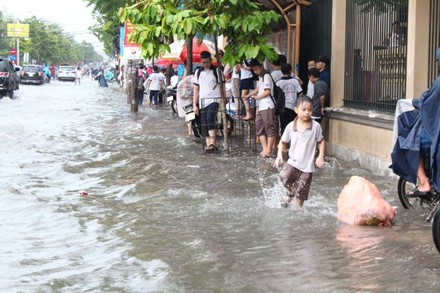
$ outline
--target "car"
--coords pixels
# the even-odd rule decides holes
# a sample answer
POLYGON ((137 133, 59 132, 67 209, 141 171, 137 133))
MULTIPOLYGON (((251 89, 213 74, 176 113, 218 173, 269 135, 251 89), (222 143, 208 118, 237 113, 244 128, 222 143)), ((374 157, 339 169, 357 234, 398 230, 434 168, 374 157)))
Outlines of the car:
POLYGON ((16 72, 12 63, 6 58, 1 58, 0 56, 0 97, 7 96, 12 99, 14 94, 14 90, 18 90, 19 88, 19 78, 16 72))
POLYGON ((29 83, 36 84, 40 84, 40 85, 44 83, 44 77, 43 70, 42 66, 38 65, 24 65, 21 71, 20 77, 20 81, 22 84, 29 83))
POLYGON ((75 70, 76 70, 75 66, 60 66, 58 70, 58 80, 61 81, 67 80, 70 81, 75 81, 75 70))

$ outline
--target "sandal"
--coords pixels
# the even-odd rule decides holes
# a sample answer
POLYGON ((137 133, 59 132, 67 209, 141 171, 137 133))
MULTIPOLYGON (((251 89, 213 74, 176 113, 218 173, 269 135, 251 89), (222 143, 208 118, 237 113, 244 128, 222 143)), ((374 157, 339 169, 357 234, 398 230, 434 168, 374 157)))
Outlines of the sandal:
POLYGON ((218 150, 218 148, 213 144, 211 144, 205 148, 205 151, 208 152, 213 152, 218 150))
POLYGON ((415 189, 410 192, 407 193, 407 197, 412 197, 410 198, 417 197, 426 197, 431 195, 431 192, 429 191, 420 191, 417 186, 415 189))

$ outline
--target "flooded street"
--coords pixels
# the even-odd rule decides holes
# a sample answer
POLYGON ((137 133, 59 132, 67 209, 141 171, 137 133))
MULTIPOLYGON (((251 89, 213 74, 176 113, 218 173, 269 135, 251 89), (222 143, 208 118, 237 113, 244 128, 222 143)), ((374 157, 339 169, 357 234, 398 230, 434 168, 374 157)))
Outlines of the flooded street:
POLYGON ((327 157, 325 169, 315 172, 309 199, 303 209, 280 208, 280 201, 284 191, 276 169, 272 167, 273 159, 261 159, 252 150, 233 147, 231 154, 204 154, 200 141, 188 136, 184 119, 173 117, 170 108, 155 110, 144 107, 136 114, 131 113, 124 94, 112 83, 109 88, 98 88, 97 82, 85 80, 80 87, 68 82, 55 81, 41 86, 21 85, 14 101, 7 98, 0 99, 0 236, 0 292, 314 292, 440 292, 440 257, 432 240, 430 224, 425 221, 420 211, 407 211, 402 208, 396 193, 397 179, 379 176, 351 164, 327 157), (351 175, 359 175, 376 184, 387 201, 397 208, 393 228, 355 227, 337 223, 337 197, 351 175))

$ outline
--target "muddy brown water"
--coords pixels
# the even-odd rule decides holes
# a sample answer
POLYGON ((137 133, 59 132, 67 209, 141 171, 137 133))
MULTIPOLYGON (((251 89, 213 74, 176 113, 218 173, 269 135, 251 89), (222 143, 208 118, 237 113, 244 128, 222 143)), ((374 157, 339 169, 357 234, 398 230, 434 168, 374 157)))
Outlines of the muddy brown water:
POLYGON ((200 141, 187 135, 184 119, 173 117, 169 108, 154 110, 144 107, 136 114, 130 113, 125 97, 113 83, 107 88, 98 88, 96 82, 86 80, 79 86, 66 82, 54 82, 40 86, 22 85, 15 100, 0 99, 0 232, 0 292, 440 292, 439 274, 440 258, 433 244, 429 223, 424 221, 420 211, 405 211, 397 200, 395 178, 378 176, 349 163, 326 157, 326 167, 314 175, 310 198, 303 209, 280 208, 280 198, 285 193, 270 159, 261 159, 249 148, 234 147, 231 154, 203 154, 200 141), (337 223, 337 197, 351 175, 359 175, 375 183, 386 200, 398 209, 393 228, 355 227, 337 223))

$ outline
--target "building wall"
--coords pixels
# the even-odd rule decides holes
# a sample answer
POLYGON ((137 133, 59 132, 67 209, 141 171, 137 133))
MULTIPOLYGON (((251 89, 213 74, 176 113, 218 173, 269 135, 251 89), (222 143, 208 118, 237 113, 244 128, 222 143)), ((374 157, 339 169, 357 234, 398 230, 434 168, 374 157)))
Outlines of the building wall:
MULTIPOLYGON (((388 167, 391 162, 390 156, 392 145, 394 115, 388 114, 380 115, 366 111, 343 108, 345 67, 345 34, 346 20, 346 8, 347 0, 338 0, 332 2, 332 55, 331 62, 332 66, 331 77, 331 107, 328 112, 328 119, 324 124, 326 129, 327 149, 327 154, 349 161, 353 161, 365 168, 369 169, 378 174, 386 175, 391 173, 388 167)), ((407 85, 406 92, 407 98, 419 97, 426 88, 427 81, 428 43, 429 0, 409 0, 408 27, 408 40, 407 85)))

